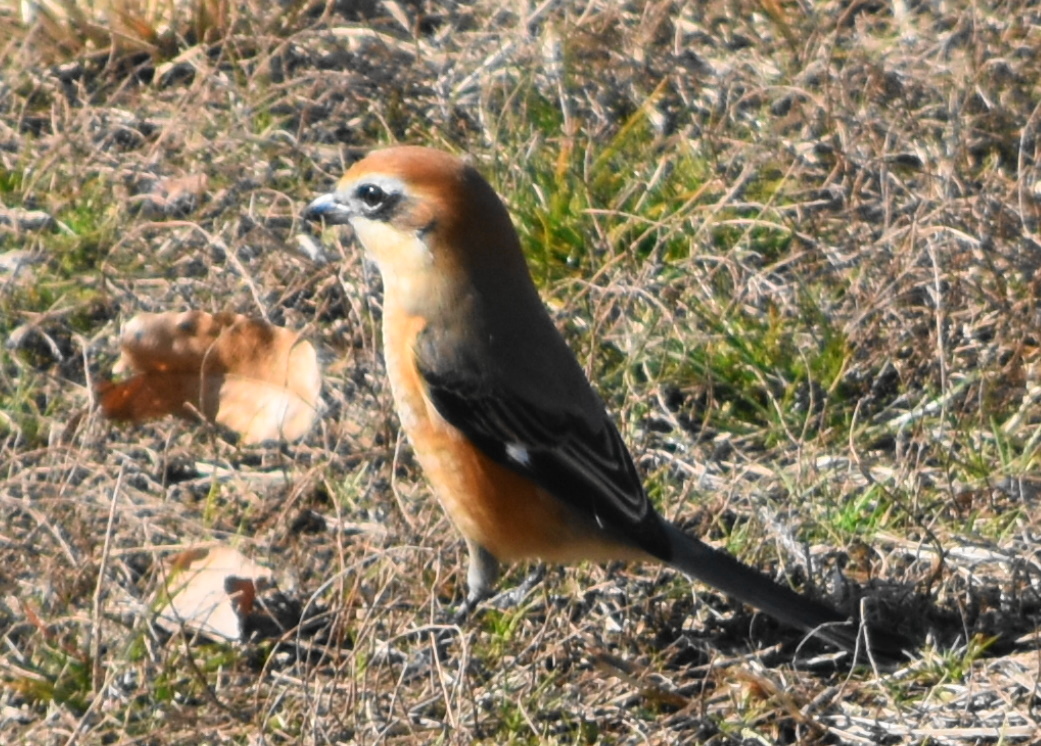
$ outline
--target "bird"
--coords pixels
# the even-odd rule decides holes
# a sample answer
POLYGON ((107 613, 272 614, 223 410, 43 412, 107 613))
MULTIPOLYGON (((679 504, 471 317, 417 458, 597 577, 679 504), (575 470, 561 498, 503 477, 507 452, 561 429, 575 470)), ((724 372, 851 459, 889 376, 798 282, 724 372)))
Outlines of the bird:
POLYGON ((493 593, 503 562, 535 560, 551 563, 650 561, 663 563, 773 617, 848 651, 863 652, 866 632, 872 654, 882 659, 901 659, 910 645, 902 636, 854 622, 830 606, 800 594, 686 532, 660 515, 649 501, 631 455, 609 413, 549 315, 535 285, 507 207, 488 181, 468 161, 442 150, 414 145, 398 145, 375 150, 353 164, 331 192, 317 197, 304 209, 303 219, 331 225, 350 224, 366 255, 377 265, 383 286, 382 352, 399 422, 433 491, 469 548, 466 607, 471 609, 493 593))

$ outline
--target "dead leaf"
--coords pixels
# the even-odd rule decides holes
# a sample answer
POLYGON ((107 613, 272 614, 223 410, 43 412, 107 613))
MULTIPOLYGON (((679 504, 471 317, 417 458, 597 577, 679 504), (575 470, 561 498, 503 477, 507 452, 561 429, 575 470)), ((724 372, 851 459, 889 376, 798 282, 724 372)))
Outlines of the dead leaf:
POLYGON ((103 415, 114 420, 140 422, 172 414, 190 419, 196 413, 239 434, 245 444, 280 438, 295 440, 306 434, 315 419, 321 382, 315 349, 295 332, 241 315, 192 311, 183 313, 140 314, 125 325, 121 341, 122 355, 113 373, 130 372, 135 375, 121 382, 103 381, 96 387, 103 415))
POLYGON ((131 198, 131 202, 140 206, 148 214, 158 214, 172 216, 189 214, 202 202, 209 189, 208 175, 201 173, 158 179, 149 183, 147 192, 131 198))
POLYGON ((170 600, 161 607, 157 618, 158 624, 171 631, 184 629, 210 637, 236 641, 241 640, 245 621, 252 612, 257 593, 274 586, 273 572, 229 547, 192 548, 175 556, 171 563, 170 579, 165 589, 170 600))

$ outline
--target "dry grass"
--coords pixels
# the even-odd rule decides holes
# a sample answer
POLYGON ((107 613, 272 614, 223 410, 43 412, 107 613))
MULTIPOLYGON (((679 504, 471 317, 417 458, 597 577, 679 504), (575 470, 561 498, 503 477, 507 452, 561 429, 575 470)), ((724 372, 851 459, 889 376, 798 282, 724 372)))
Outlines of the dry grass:
POLYGON ((0 528, 0 741, 31 744, 368 743, 795 743, 974 744, 1038 742, 1038 510, 1039 194, 1038 150, 1041 13, 1022 4, 708 2, 459 4, 433 13, 422 2, 293 4, 278 18, 246 4, 188 4, 151 28, 193 29, 195 7, 216 9, 204 31, 174 33, 142 53, 72 19, 68 44, 38 44, 44 29, 19 27, 14 5, 4 5, 0 133, 0 528), (768 572, 847 606, 866 595, 876 618, 923 642, 919 656, 898 670, 855 669, 724 598, 653 566, 553 568, 516 608, 488 608, 462 628, 449 622, 463 592, 464 551, 399 439, 378 356, 379 286, 344 235, 321 237, 338 261, 318 266, 296 250, 300 207, 331 183, 358 152, 385 141, 412 141, 468 152, 508 199, 546 299, 619 420, 662 511, 768 572), (314 340, 325 362, 324 416, 313 435, 293 447, 237 447, 211 432, 175 422, 113 429, 90 410, 90 382, 114 362, 119 324, 140 311, 191 309, 261 314, 314 340), (305 607, 306 624, 234 646, 172 638, 152 624, 165 559, 190 544, 228 542, 279 570, 287 603, 305 607))

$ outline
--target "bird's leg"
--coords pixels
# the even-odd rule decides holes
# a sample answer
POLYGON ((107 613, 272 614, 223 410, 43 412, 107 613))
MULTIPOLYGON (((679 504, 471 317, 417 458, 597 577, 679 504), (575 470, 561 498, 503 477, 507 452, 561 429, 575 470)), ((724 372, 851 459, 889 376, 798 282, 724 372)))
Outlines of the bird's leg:
MULTIPOLYGON (((470 554, 468 573, 468 583, 469 591, 462 614, 467 615, 481 602, 490 598, 500 574, 500 564, 496 557, 483 547, 475 542, 468 542, 470 554)), ((496 608, 504 609, 518 606, 545 575, 545 567, 540 562, 518 586, 502 592, 489 600, 496 608)))
POLYGON ((469 564, 467 577, 468 587, 467 604, 474 605, 491 595, 494 586, 498 580, 500 571, 499 560, 486 549, 475 542, 468 541, 469 553, 469 564))
POLYGON ((480 602, 491 595, 493 588, 499 577, 500 565, 498 559, 482 546, 471 540, 467 540, 469 552, 469 563, 467 576, 468 592, 466 600, 456 616, 457 621, 461 622, 469 616, 480 602))

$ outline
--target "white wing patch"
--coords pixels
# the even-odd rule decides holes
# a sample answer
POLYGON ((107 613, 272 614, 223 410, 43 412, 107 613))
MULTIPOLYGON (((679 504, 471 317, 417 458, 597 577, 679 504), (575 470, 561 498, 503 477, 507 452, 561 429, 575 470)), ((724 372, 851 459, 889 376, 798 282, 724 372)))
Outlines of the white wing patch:
POLYGON ((530 455, 526 448, 520 444, 516 443, 506 443, 506 455, 512 460, 523 466, 530 466, 530 455))

